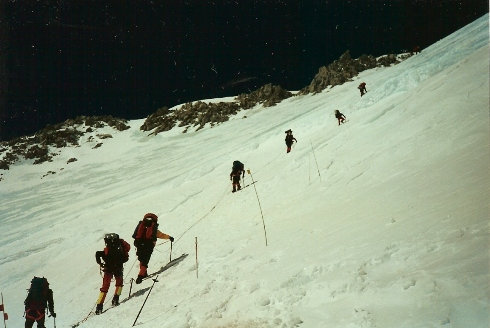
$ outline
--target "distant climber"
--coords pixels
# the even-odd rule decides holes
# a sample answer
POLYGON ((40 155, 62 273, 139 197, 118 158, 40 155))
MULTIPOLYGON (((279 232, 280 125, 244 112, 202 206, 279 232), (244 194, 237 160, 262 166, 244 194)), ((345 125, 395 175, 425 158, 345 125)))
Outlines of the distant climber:
POLYGON ((358 89, 360 90, 361 96, 362 97, 366 92, 367 94, 366 84, 367 83, 363 82, 359 84, 358 89))
POLYGON ((119 298, 121 294, 123 285, 123 264, 128 261, 130 246, 127 242, 119 238, 119 235, 115 233, 109 233, 104 236, 105 248, 101 251, 97 251, 95 254, 96 261, 103 270, 104 272, 102 287, 100 289, 100 293, 97 302, 95 314, 101 314, 103 311, 103 306, 105 298, 109 289, 112 278, 115 277, 115 290, 112 302, 113 306, 119 306, 119 298))
POLYGON ((149 261, 156 243, 157 238, 160 239, 168 239, 172 242, 175 241, 173 237, 158 230, 158 216, 152 213, 147 213, 137 225, 132 236, 134 239, 134 245, 137 250, 137 256, 140 263, 140 269, 136 280, 136 284, 140 284, 144 278, 148 276, 147 270, 149 261))
POLYGON ((345 123, 346 118, 345 115, 338 110, 335 110, 335 116, 338 120, 338 125, 343 124, 341 123, 345 123))
POLYGON ((33 327, 34 322, 37 322, 37 327, 44 327, 46 309, 47 307, 51 316, 56 317, 56 313, 54 312, 53 291, 49 288, 49 284, 46 278, 34 277, 31 281, 31 285, 29 289, 28 294, 24 302, 25 306, 25 327, 29 328, 33 327))
POLYGON ((232 187, 233 187, 232 191, 233 193, 240 190, 241 189, 240 180, 242 178, 244 178, 245 172, 244 168, 244 164, 237 160, 236 159, 233 163, 232 170, 230 174, 230 179, 232 182, 232 187))
POLYGON ((293 142, 297 142, 296 138, 294 138, 291 128, 284 132, 286 133, 285 142, 287 146, 287 152, 288 154, 291 150, 291 149, 293 142))

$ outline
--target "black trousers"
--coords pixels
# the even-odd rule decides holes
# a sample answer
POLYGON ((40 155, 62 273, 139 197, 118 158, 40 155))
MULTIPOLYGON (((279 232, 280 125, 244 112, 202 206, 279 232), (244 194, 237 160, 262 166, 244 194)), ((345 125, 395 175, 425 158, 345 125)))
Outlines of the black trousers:
POLYGON ((137 247, 137 252, 136 252, 138 259, 141 263, 143 265, 148 268, 148 264, 150 260, 153 250, 154 246, 152 245, 150 246, 144 245, 137 247))

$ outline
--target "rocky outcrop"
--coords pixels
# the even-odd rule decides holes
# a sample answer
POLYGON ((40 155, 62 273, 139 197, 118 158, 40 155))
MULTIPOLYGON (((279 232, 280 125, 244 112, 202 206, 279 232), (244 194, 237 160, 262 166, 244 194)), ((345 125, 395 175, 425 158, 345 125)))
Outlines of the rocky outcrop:
POLYGON ((201 101, 185 103, 180 107, 174 110, 170 110, 165 106, 149 116, 140 128, 143 131, 150 131, 154 134, 169 130, 176 126, 185 127, 183 132, 187 132, 190 127, 197 127, 196 131, 202 129, 206 124, 215 125, 229 120, 230 116, 237 114, 241 110, 245 110, 253 107, 257 104, 263 104, 264 107, 272 106, 286 98, 291 97, 293 94, 277 85, 268 84, 249 94, 242 94, 238 96, 231 102, 210 102, 208 103, 201 101))
MULTIPOLYGON (((86 133, 94 132, 97 129, 109 126, 119 131, 128 130, 127 120, 123 119, 115 118, 111 116, 80 116, 74 119, 69 119, 62 123, 47 126, 33 135, 20 137, 9 141, 0 143, 0 169, 4 170, 8 170, 11 165, 22 158, 34 160, 32 164, 39 164, 47 161, 51 161, 54 156, 58 155, 55 149, 70 146, 78 146, 80 138, 86 133)), ((98 138, 103 139, 112 138, 111 134, 97 134, 98 138)))
POLYGON ((351 58, 349 51, 346 51, 339 59, 326 66, 322 66, 309 85, 302 89, 298 94, 302 95, 310 93, 318 93, 330 86, 331 87, 350 81, 361 72, 365 70, 381 66, 389 66, 400 62, 396 55, 388 55, 377 58, 369 55, 363 55, 356 59, 351 58))
POLYGON ((160 132, 167 131, 174 127, 176 121, 167 107, 163 107, 159 109, 154 113, 149 115, 143 124, 140 128, 140 130, 145 131, 151 131, 155 129, 159 130, 154 132, 156 134, 160 132))
POLYGON ((161 132, 170 130, 177 125, 183 127, 198 126, 197 130, 202 129, 205 125, 209 123, 212 125, 229 120, 230 115, 236 114, 239 110, 239 106, 235 103, 231 102, 207 103, 200 101, 187 103, 186 103, 177 109, 171 111, 165 107, 160 109, 148 117, 140 128, 143 131, 153 131, 152 134, 157 134, 161 132))
POLYGON ((389 54, 378 58, 377 61, 377 66, 390 66, 394 64, 398 64, 401 60, 398 59, 402 58, 406 59, 410 56, 398 57, 397 55, 393 54, 389 54))
POLYGON ((248 109, 253 107, 257 104, 261 104, 265 107, 273 106, 285 99, 291 97, 293 94, 290 92, 277 85, 267 84, 260 88, 248 94, 242 94, 238 95, 235 99, 239 104, 240 107, 244 109, 248 109))
POLYGON ((178 126, 198 126, 197 130, 201 129, 208 123, 212 126, 216 124, 228 121, 230 116, 236 114, 240 109, 237 103, 231 102, 207 103, 200 101, 198 101, 194 103, 187 103, 180 107, 180 108, 175 114, 176 120, 180 122, 178 126))

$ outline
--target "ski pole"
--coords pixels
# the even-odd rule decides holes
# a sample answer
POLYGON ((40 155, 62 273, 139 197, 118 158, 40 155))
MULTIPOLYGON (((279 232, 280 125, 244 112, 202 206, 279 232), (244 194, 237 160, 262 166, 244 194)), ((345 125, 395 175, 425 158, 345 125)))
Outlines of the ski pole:
POLYGON ((261 206, 260 201, 255 185, 255 181, 252 174, 251 173, 250 169, 247 169, 247 173, 250 174, 254 188, 257 198, 262 218, 264 231, 265 237, 265 242, 266 246, 268 245, 266 229, 264 218, 261 206))
POLYGON ((132 326, 134 327, 136 324, 137 320, 139 317, 146 302, 155 284, 155 282, 158 282, 157 277, 158 279, 158 275, 153 279, 153 283, 142 305, 132 326))

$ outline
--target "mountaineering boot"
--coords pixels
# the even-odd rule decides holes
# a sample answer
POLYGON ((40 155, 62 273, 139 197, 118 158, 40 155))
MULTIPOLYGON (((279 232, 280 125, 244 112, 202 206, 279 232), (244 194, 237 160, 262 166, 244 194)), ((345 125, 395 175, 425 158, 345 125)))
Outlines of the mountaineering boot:
POLYGON ((116 288, 112 301, 112 305, 114 306, 118 306, 119 304, 119 298, 122 292, 123 285, 120 286, 116 286, 116 288))
POLYGON ((144 278, 148 277, 148 274, 146 273, 142 275, 138 275, 137 279, 136 280, 136 284, 140 284, 144 278))
POLYGON ((140 268, 137 279, 136 280, 136 284, 140 284, 144 278, 148 277, 147 270, 147 265, 145 265, 140 262, 140 268))
POLYGON ((112 301, 112 305, 114 306, 118 306, 119 304, 119 295, 114 295, 112 301))
POLYGON ((103 306, 105 298, 107 293, 102 291, 101 291, 99 295, 99 297, 96 303, 97 304, 95 314, 101 314, 103 310, 103 306))

